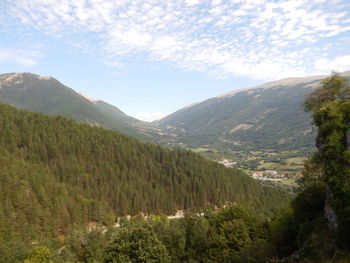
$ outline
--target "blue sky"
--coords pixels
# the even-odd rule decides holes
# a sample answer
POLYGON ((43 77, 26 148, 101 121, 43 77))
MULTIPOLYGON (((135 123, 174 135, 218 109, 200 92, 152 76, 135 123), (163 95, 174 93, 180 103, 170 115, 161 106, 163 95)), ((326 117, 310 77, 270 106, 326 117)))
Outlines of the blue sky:
POLYGON ((260 0, 172 0, 73 0, 1 0, 0 5, 0 73, 15 72, 28 72, 55 77, 64 84, 91 97, 104 100, 118 107, 129 115, 145 120, 153 120, 187 105, 236 89, 247 87, 282 78, 318 74, 329 74, 332 70, 341 71, 350 70, 350 0, 298 0, 282 1, 260 0))

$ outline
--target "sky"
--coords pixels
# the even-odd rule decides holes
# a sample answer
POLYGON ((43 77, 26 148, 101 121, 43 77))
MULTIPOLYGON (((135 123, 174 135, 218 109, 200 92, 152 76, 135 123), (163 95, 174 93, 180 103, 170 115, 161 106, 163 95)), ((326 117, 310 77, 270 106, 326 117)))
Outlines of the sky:
POLYGON ((295 0, 283 1, 261 0, 76 0, 0 0, 0 73, 25 72, 54 77, 67 86, 91 97, 103 100, 116 106, 127 114, 147 122, 158 119, 183 107, 235 89, 250 87, 278 79, 319 74, 328 74, 332 71, 350 70, 350 0, 295 0))

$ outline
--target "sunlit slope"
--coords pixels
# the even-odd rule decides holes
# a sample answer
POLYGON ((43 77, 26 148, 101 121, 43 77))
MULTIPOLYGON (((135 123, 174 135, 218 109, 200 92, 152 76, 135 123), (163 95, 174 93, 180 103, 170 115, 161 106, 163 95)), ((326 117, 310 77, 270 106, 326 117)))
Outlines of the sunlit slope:
POLYGON ((9 104, 17 108, 52 115, 56 115, 68 117, 80 122, 84 122, 96 126, 101 126, 122 132, 128 135, 147 140, 152 140, 157 133, 157 129, 153 127, 149 124, 138 120, 126 115, 119 109, 101 100, 95 100, 80 94, 51 77, 45 77, 29 73, 11 73, 0 75, 0 103, 4 103, 9 104))
MULTIPOLYGON (((312 76, 303 78, 290 78, 268 83, 261 86, 230 92, 184 108, 155 123, 162 129, 177 136, 173 138, 173 142, 185 144, 192 148, 203 146, 207 146, 215 148, 226 147, 237 150, 241 149, 262 150, 271 149, 277 151, 299 149, 303 147, 313 147, 315 134, 312 129, 310 116, 303 110, 303 102, 306 94, 310 93, 326 76, 312 76)), ((346 72, 342 74, 350 77, 350 72, 346 72)))

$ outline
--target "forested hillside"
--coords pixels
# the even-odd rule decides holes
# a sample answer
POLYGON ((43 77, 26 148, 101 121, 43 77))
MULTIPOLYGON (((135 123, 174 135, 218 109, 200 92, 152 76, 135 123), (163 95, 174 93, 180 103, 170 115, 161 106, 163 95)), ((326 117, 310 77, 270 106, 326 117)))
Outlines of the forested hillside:
POLYGON ((130 138, 117 132, 74 122, 61 117, 51 117, 40 114, 17 110, 7 105, 0 105, 0 167, 0 225, 1 231, 17 233, 22 237, 32 238, 41 234, 63 234, 73 223, 81 225, 91 221, 95 221, 112 224, 116 215, 136 214, 140 212, 169 214, 179 209, 202 208, 212 205, 220 206, 227 202, 235 202, 259 213, 269 214, 274 209, 286 203, 290 198, 288 194, 271 188, 262 186, 238 170, 226 168, 189 151, 171 150, 130 138))
POLYGON ((188 144, 191 148, 208 145, 214 148, 226 147, 234 150, 263 150, 270 149, 275 151, 290 150, 313 146, 314 135, 311 129, 310 116, 302 110, 304 98, 325 76, 313 76, 313 77, 285 79, 246 89, 232 91, 182 109, 156 122, 164 130, 178 135, 175 140, 188 144))
POLYGON ((121 132, 134 137, 146 140, 151 141, 158 136, 158 130, 150 124, 140 121, 125 114, 120 109, 105 102, 87 97, 64 85, 54 78, 28 73, 10 73, 6 74, 0 74, 0 103, 9 104, 17 108, 51 115, 68 117, 77 121, 87 123, 96 126, 100 126, 121 132))
MULTIPOLYGON (((303 104, 306 95, 321 85, 320 82, 328 76, 310 76, 299 78, 288 78, 264 84, 260 86, 239 90, 235 90, 184 108, 160 120, 155 122, 163 131, 175 135, 169 139, 168 145, 190 148, 212 159, 228 158, 245 168, 257 169, 259 162, 272 162, 269 168, 276 169, 276 163, 285 166, 289 165, 291 158, 302 157, 312 154, 316 150, 313 143, 316 134, 312 127, 310 114, 304 111, 303 104), (274 156, 269 153, 278 154, 274 156)), ((341 73, 342 76, 350 78, 350 71, 341 73)))
POLYGON ((290 208, 272 225, 274 240, 279 246, 279 254, 283 257, 299 257, 299 261, 286 261, 290 262, 350 262, 350 208, 349 204, 350 192, 350 140, 350 132, 349 128, 350 118, 350 86, 348 80, 334 73, 322 82, 322 86, 307 96, 304 108, 312 113, 313 121, 317 129, 316 147, 318 151, 306 162, 301 183, 300 191, 292 202, 290 208))

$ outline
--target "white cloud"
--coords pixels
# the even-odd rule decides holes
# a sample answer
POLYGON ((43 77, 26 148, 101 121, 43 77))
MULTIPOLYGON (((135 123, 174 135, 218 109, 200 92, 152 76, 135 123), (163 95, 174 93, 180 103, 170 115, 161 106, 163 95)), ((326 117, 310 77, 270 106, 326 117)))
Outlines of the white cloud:
POLYGON ((4 48, 0 48, 0 63, 6 63, 10 62, 11 63, 16 63, 21 65, 30 67, 38 64, 38 60, 42 57, 42 53, 37 51, 30 50, 14 49, 4 48))
POLYGON ((133 115, 137 119, 150 122, 151 121, 158 120, 168 115, 168 114, 160 112, 151 112, 153 113, 147 112, 139 112, 133 115))
POLYGON ((150 114, 147 112, 139 112, 135 114, 134 117, 138 119, 144 120, 148 120, 150 118, 150 114))
POLYGON ((174 38, 170 36, 164 36, 157 39, 155 40, 153 44, 153 48, 158 51, 170 50, 168 49, 170 48, 179 47, 176 42, 174 38))
POLYGON ((187 5, 191 6, 199 4, 201 2, 198 0, 187 0, 185 1, 187 5))
POLYGON ((350 55, 346 55, 344 56, 340 56, 336 57, 333 59, 324 59, 326 58, 317 59, 315 62, 315 68, 323 72, 325 72, 338 71, 338 72, 350 70, 350 55))
POLYGON ((134 30, 129 30, 131 31, 121 32, 113 32, 112 36, 113 36, 121 42, 129 45, 129 44, 137 47, 141 46, 145 46, 151 39, 152 38, 150 34, 146 33, 138 32, 134 30))
POLYGON ((163 118, 168 115, 168 114, 160 112, 155 112, 152 114, 154 118, 158 120, 162 118, 163 118))
MULTIPOLYGON (((25 25, 55 36, 59 36, 69 42, 72 36, 85 36, 85 34, 93 34, 95 40, 83 45, 83 50, 102 50, 106 64, 113 66, 113 61, 118 68, 122 68, 121 61, 127 61, 131 57, 144 62, 155 61, 167 63, 189 70, 204 72, 217 76, 234 75, 250 76, 261 79, 272 79, 286 76, 311 74, 322 69, 322 62, 314 63, 321 57, 338 65, 345 64, 326 54, 341 53, 339 57, 345 56, 346 42, 341 40, 350 34, 350 3, 346 0, 339 1, 336 5, 332 1, 284 0, 233 0, 229 1, 213 0, 181 0, 177 1, 149 0, 121 0, 117 1, 107 0, 72 1, 64 0, 13 0, 5 9, 7 17, 13 17, 25 25), (301 52, 307 48, 309 52, 301 52)), ((35 58, 31 57, 25 64, 35 63, 35 58)), ((79 42, 73 44, 79 47, 79 42)))

